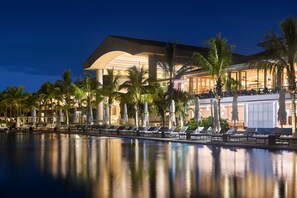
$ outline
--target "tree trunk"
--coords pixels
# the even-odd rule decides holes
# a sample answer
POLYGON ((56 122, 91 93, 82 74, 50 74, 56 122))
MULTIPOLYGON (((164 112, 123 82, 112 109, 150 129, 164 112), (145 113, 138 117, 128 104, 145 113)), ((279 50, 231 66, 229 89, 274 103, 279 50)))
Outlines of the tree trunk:
POLYGON ((136 129, 138 132, 138 104, 136 103, 134 107, 135 109, 135 123, 136 129))
POLYGON ((68 127, 69 125, 69 120, 68 107, 66 105, 66 111, 65 109, 66 113, 66 123, 68 127))
POLYGON ((165 127, 165 114, 162 114, 162 126, 165 127))
POLYGON ((282 87, 281 88, 282 84, 282 72, 278 70, 276 74, 276 79, 277 83, 276 81, 276 85, 280 90, 282 87))
POLYGON ((220 101, 220 95, 217 100, 218 102, 218 110, 219 120, 221 120, 221 114, 220 101))
POLYGON ((219 119, 221 119, 221 111, 220 104, 220 100, 222 93, 222 85, 223 87, 221 77, 219 77, 217 81, 216 90, 217 94, 216 92, 217 97, 216 97, 218 100, 218 109, 219 119))
POLYGON ((112 113, 111 108, 112 104, 109 104, 109 125, 111 125, 111 111, 112 113))
POLYGON ((296 98, 295 94, 296 86, 296 79, 295 74, 294 63, 291 63, 290 65, 291 70, 288 76, 289 84, 290 95, 291 103, 291 107, 292 125, 292 135, 295 135, 296 131, 296 106, 295 102, 296 98))
POLYGON ((296 111, 295 98, 296 100, 295 96, 295 93, 293 92, 290 93, 291 103, 291 108, 292 124, 292 135, 295 135, 296 131, 296 111))
POLYGON ((54 122, 54 118, 53 120, 54 115, 53 104, 53 99, 52 98, 50 99, 51 103, 51 122, 53 125, 54 122))

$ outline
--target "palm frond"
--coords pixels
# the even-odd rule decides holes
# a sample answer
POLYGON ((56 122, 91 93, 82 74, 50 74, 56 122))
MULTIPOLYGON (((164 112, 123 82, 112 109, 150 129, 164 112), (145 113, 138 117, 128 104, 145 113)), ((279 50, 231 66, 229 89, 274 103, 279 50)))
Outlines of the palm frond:
POLYGON ((204 69, 208 71, 210 71, 208 72, 212 75, 214 75, 214 67, 212 65, 204 56, 197 52, 195 52, 193 56, 193 57, 195 60, 196 64, 197 64, 204 69))

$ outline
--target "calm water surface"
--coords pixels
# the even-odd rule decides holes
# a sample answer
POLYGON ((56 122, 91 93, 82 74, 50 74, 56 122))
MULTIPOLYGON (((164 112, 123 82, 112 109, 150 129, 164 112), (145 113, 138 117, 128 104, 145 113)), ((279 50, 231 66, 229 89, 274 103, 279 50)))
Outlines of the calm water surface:
POLYGON ((114 197, 118 198, 131 197, 253 197, 297 197, 297 152, 281 151, 272 151, 261 149, 224 148, 215 146, 208 146, 127 139, 77 136, 79 135, 34 134, 0 134, 0 197, 114 197))

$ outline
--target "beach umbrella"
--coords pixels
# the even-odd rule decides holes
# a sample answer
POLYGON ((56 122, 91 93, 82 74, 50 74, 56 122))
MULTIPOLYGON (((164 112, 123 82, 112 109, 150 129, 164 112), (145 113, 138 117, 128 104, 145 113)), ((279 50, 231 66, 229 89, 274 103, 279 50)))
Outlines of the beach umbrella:
POLYGON ((127 107, 126 103, 124 104, 123 113, 123 119, 126 124, 128 122, 128 118, 127 107))
POLYGON ((89 109, 89 113, 88 122, 91 126, 93 123, 93 111, 91 106, 89 109))
POLYGON ((172 123, 172 125, 175 125, 175 120, 176 122, 175 117, 175 104, 174 100, 171 101, 170 110, 170 120, 172 123))
POLYGON ((59 109, 59 117, 58 121, 59 123, 63 122, 63 114, 62 109, 59 109))
POLYGON ((237 103, 238 95, 236 94, 233 95, 232 110, 232 119, 234 122, 234 127, 236 128, 237 125, 235 124, 237 123, 239 119, 238 118, 238 101, 237 103))
POLYGON ((285 101, 285 92, 282 88, 279 93, 279 98, 278 103, 279 101, 278 117, 278 121, 280 122, 282 128, 284 124, 286 124, 287 115, 285 101))
POLYGON ((148 106, 147 102, 144 102, 144 115, 143 120, 144 126, 147 126, 149 122, 148 115, 148 106))
POLYGON ((213 101, 213 107, 214 111, 213 115, 214 113, 214 126, 213 130, 215 133, 219 133, 220 129, 219 113, 218 110, 218 104, 216 100, 213 101))
POLYGON ((199 122, 200 118, 200 100, 197 96, 195 99, 195 107, 194 118, 196 122, 199 122))
POLYGON ((105 107, 104 120, 106 123, 110 124, 109 121, 109 107, 107 104, 105 107))
POLYGON ((77 123, 77 108, 75 106, 73 116, 73 123, 77 123))
POLYGON ((211 119, 212 117, 211 122, 211 127, 214 128, 214 121, 213 108, 213 99, 210 99, 210 105, 211 119))
POLYGON ((135 113, 135 121, 136 129, 138 132, 138 105, 136 104, 134 105, 135 113))
POLYGON ((33 126, 37 125, 36 124, 36 110, 34 107, 32 110, 32 118, 33 126))

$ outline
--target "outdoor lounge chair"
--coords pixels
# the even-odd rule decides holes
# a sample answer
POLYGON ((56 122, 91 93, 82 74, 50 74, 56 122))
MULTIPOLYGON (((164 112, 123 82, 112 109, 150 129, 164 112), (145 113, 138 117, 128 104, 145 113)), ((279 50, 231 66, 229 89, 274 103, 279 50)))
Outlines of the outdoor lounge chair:
POLYGON ((191 133, 191 137, 195 137, 195 139, 205 139, 209 137, 209 134, 205 132, 207 131, 202 129, 204 129, 204 127, 199 127, 192 132, 194 133, 191 133))
POLYGON ((140 131, 141 134, 146 135, 153 135, 153 134, 158 132, 161 128, 161 126, 158 126, 154 127, 149 127, 146 131, 144 130, 140 131))
POLYGON ((135 133, 136 127, 137 126, 127 126, 123 129, 119 130, 120 133, 135 133))
POLYGON ((277 142, 281 143, 283 142, 280 137, 281 137, 282 134, 283 136, 284 130, 281 128, 276 127, 272 129, 271 133, 267 134, 254 134, 253 137, 255 139, 255 143, 258 143, 260 139, 261 140, 265 140, 261 142, 264 142, 266 144, 268 140, 269 145, 270 144, 276 144, 277 142))
POLYGON ((167 130, 164 131, 165 135, 170 136, 174 131, 177 127, 175 126, 173 126, 167 130))
POLYGON ((138 131, 141 133, 142 132, 149 130, 151 127, 152 126, 147 126, 143 127, 139 127, 138 131))
POLYGON ((278 139, 280 143, 287 143, 289 145, 297 143, 297 137, 296 135, 292 136, 293 135, 281 135, 278 139))
POLYGON ((234 134, 229 136, 228 138, 231 140, 233 139, 239 141, 244 140, 248 141, 249 139, 253 137, 253 136, 257 130, 256 128, 248 128, 242 133, 236 133, 234 134))
POLYGON ((215 133, 210 135, 211 139, 211 141, 222 141, 227 142, 229 138, 229 136, 234 135, 236 130, 235 128, 232 128, 228 129, 226 133, 215 133))
POLYGON ((117 131, 119 127, 120 126, 111 125, 111 126, 105 129, 102 130, 105 132, 113 133, 111 132, 117 132, 117 131))
POLYGON ((179 136, 179 138, 184 135, 186 135, 186 132, 188 128, 188 126, 182 126, 184 127, 180 128, 180 130, 176 132, 175 131, 170 134, 171 136, 175 136, 175 137, 179 136))
POLYGON ((168 127, 160 127, 160 129, 154 132, 154 135, 159 136, 157 135, 162 135, 163 132, 165 136, 166 134, 165 133, 169 130, 168 127))

